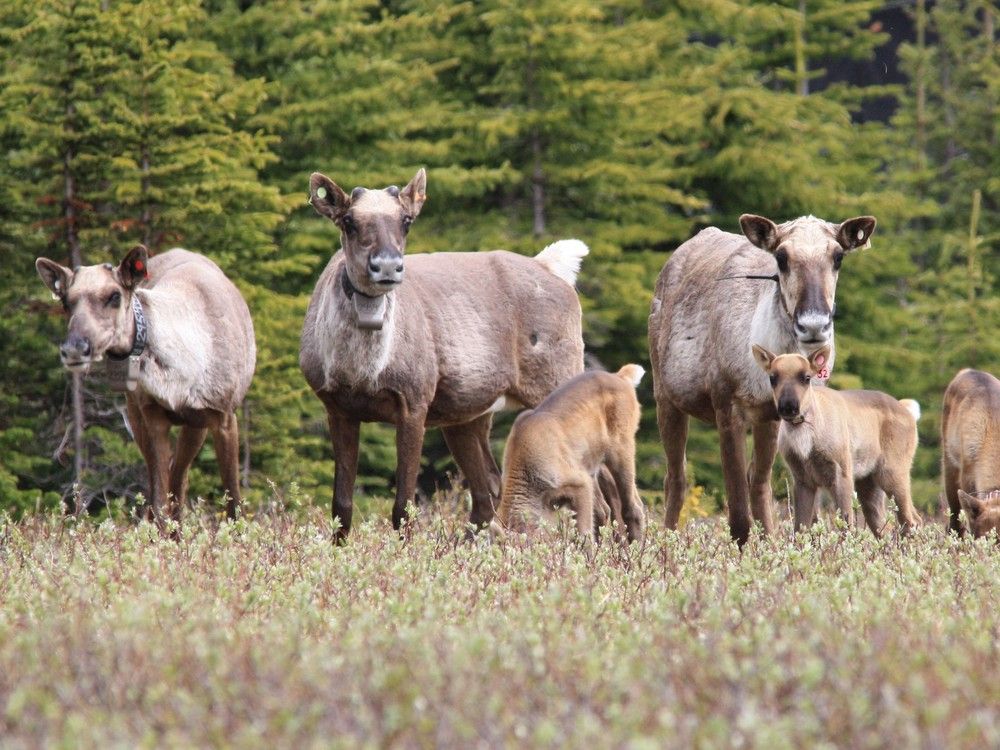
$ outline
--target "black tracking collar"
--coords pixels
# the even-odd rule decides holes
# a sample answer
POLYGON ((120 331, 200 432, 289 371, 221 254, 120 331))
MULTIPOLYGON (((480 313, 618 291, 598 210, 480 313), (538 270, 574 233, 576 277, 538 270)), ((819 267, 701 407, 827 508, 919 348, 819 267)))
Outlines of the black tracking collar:
POLYGON ((147 341, 147 324, 142 307, 137 295, 133 292, 131 299, 131 304, 135 325, 135 329, 132 348, 129 353, 122 355, 108 351, 107 355, 110 359, 119 360, 123 360, 132 356, 138 356, 144 351, 147 341))

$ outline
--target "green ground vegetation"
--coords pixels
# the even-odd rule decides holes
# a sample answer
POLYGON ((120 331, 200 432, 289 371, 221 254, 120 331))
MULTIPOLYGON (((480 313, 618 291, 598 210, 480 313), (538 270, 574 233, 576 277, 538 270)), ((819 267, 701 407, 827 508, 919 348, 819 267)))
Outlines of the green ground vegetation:
POLYGON ((670 533, 654 522, 643 545, 600 544, 592 560, 560 531, 532 545, 522 539, 463 541, 464 508, 453 495, 417 517, 401 541, 381 515, 355 527, 349 545, 332 547, 329 517, 319 509, 287 510, 297 498, 276 499, 255 518, 221 523, 203 508, 187 516, 178 542, 164 540, 154 526, 124 520, 120 510, 100 524, 38 514, 20 522, 0 519, 0 729, 5 745, 97 747, 626 747, 853 747, 996 747, 1000 740, 996 601, 1000 598, 1000 549, 994 539, 960 539, 934 524, 905 539, 844 530, 827 518, 812 531, 792 537, 786 520, 774 539, 754 538, 740 555, 721 518, 701 520, 670 533))

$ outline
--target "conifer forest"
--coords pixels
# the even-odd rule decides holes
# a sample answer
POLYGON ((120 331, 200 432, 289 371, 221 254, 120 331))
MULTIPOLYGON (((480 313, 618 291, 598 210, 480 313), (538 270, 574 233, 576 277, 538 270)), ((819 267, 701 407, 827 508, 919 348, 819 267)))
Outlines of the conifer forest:
MULTIPOLYGON (((834 222, 869 213, 879 220, 870 248, 847 258, 838 288, 836 388, 872 388, 917 400, 923 408, 913 480, 915 504, 924 514, 938 514, 941 393, 963 366, 1000 372, 1000 68, 994 0, 677 0, 432 2, 428 0, 5 0, 0 11, 0 506, 14 515, 66 507, 95 514, 134 507, 146 481, 142 460, 125 427, 122 395, 63 371, 57 350, 65 329, 63 310, 37 278, 34 259, 43 255, 69 267, 118 261, 138 242, 155 254, 178 245, 208 255, 237 283, 254 317, 258 354, 254 383, 240 411, 244 492, 250 509, 293 501, 328 508, 333 469, 325 413, 298 369, 299 338, 308 298, 340 235, 307 204, 309 174, 321 170, 345 189, 405 185, 421 166, 427 170, 427 203, 409 236, 407 252, 504 249, 532 255, 557 238, 578 237, 591 247, 578 278, 588 365, 614 370, 630 361, 648 366, 646 323, 656 276, 673 249, 707 225, 738 233, 741 213, 757 213, 779 222, 810 213, 834 222)), ((699 425, 689 439, 690 508, 706 515, 720 511, 724 500, 715 431, 699 425)), ((390 427, 363 426, 357 495, 375 502, 390 496, 396 447, 390 427)), ((638 484, 646 505, 659 515, 664 467, 649 378, 638 392, 644 410, 637 455, 638 484)), ((420 497, 450 486, 457 473, 440 434, 431 430, 424 441, 420 497)), ((209 445, 194 465, 191 494, 216 503, 218 484, 209 445)), ((788 477, 779 459, 774 474, 775 499, 785 503, 788 477)), ((504 416, 493 431, 493 450, 499 458, 512 417, 504 416)))

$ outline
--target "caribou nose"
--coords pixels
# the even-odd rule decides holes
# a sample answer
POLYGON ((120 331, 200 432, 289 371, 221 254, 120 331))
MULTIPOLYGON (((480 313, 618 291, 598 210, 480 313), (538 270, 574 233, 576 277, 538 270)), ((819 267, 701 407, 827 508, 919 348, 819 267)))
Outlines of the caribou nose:
POLYGON ((403 258, 401 254, 395 253, 388 255, 378 255, 370 258, 368 270, 371 281, 381 285, 389 285, 401 283, 404 269, 403 258))
POLYGON ((89 357, 91 354, 91 346, 89 340, 83 337, 74 335, 69 337, 59 348, 61 359, 64 361, 79 361, 89 357))
POLYGON ((794 328, 797 338, 804 343, 823 343, 828 339, 832 331, 833 319, 829 313, 810 312, 797 315, 794 324, 794 328))
POLYGON ((799 405, 797 401, 785 400, 780 400, 778 406, 778 411, 780 418, 788 420, 793 419, 799 415, 799 405))

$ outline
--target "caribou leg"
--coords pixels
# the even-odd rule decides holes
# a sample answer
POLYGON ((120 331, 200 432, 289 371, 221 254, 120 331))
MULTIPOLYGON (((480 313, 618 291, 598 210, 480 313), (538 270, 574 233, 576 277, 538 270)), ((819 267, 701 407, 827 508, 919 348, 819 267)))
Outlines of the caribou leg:
POLYGON ((401 408, 403 415, 396 428, 397 466, 396 471, 396 491, 392 514, 393 529, 399 530, 408 517, 407 504, 414 500, 425 431, 426 409, 413 413, 401 408))
POLYGON ((441 428, 448 447, 459 468, 468 482, 472 496, 472 506, 470 521, 477 531, 488 526, 493 517, 496 508, 499 483, 499 472, 491 455, 484 455, 483 444, 489 433, 492 415, 487 413, 470 422, 441 428), (496 470, 497 477, 494 478, 492 470, 496 470))
POLYGON ((771 482, 772 469, 777 451, 778 422, 774 421, 765 421, 752 425, 753 445, 748 481, 749 487, 751 508, 754 519, 761 523, 765 534, 771 535, 774 530, 774 518, 771 482))
POLYGON ((224 489, 228 493, 227 508, 227 515, 229 519, 235 519, 241 500, 239 481, 239 431, 237 418, 235 413, 220 414, 218 423, 213 426, 213 443, 216 453, 224 489))
POLYGON ((815 522, 817 509, 817 489, 796 481, 793 486, 794 506, 794 528, 795 532, 803 531, 815 522))
POLYGON ((150 491, 154 520, 162 531, 166 517, 173 517, 172 504, 178 501, 170 497, 169 490, 169 478, 171 458, 170 432, 171 424, 163 408, 154 402, 142 405, 142 420, 145 427, 145 440, 148 452, 147 458, 151 483, 150 491))
POLYGON ((728 504, 729 519, 731 536, 741 548, 748 541, 751 523, 749 508, 749 491, 746 474, 746 451, 745 447, 746 431, 745 422, 731 403, 716 410, 716 419, 720 437, 721 459, 728 504))
POLYGON ((334 536, 335 543, 344 543, 351 527, 354 485, 357 473, 360 432, 360 422, 349 418, 328 407, 328 422, 335 463, 334 486, 332 505, 332 518, 339 521, 339 526, 334 536))
POLYGON ((658 398, 657 403, 657 420, 660 434, 666 457, 666 473, 664 481, 665 511, 665 526, 670 529, 677 528, 686 493, 685 454, 689 419, 688 415, 676 408, 664 398, 658 398))
POLYGON ((175 503, 175 519, 180 520, 180 514, 187 500, 188 480, 188 470, 200 451, 206 437, 207 429, 185 425, 181 427, 170 468, 169 487, 175 503))
POLYGON ((949 507, 949 529, 961 535, 965 532, 960 519, 961 506, 958 497, 959 483, 959 466, 945 458, 942 462, 942 467, 944 490, 945 497, 949 507))
POLYGON ((886 504, 886 494, 876 482, 873 476, 856 480, 856 489, 861 507, 867 524, 869 528, 877 538, 881 537, 883 528, 885 524, 886 504))
POLYGON ((621 514, 627 534, 628 541, 641 541, 644 535, 645 525, 645 513, 635 483, 634 457, 635 453, 634 439, 631 439, 621 450, 607 456, 606 462, 615 482, 621 505, 621 514))

